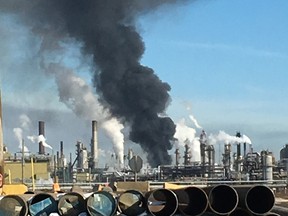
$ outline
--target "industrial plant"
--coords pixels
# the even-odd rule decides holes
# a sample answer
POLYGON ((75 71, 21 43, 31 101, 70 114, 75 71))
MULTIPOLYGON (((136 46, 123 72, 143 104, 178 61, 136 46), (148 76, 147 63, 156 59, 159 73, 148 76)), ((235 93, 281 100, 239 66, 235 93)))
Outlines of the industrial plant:
MULTIPOLYGON (((222 146, 221 162, 216 163, 215 148, 209 141, 206 133, 203 129, 198 139, 200 159, 195 161, 189 141, 185 142, 184 153, 176 147, 174 164, 160 164, 156 167, 144 168, 141 156, 134 154, 132 149, 128 149, 122 161, 128 160, 128 164, 119 165, 120 159, 115 153, 114 166, 99 167, 99 161, 98 128, 97 121, 93 120, 91 126, 91 142, 87 145, 80 141, 76 141, 74 160, 71 152, 68 158, 64 153, 65 142, 59 141, 59 151, 49 153, 45 152, 45 148, 50 146, 45 142, 45 121, 38 121, 38 153, 32 153, 25 150, 25 144, 23 139, 21 151, 13 154, 7 150, 7 146, 3 146, 3 160, 1 164, 4 168, 2 186, 0 205, 0 215, 30 216, 35 215, 65 215, 69 216, 92 215, 114 216, 119 214, 125 216, 152 215, 159 216, 188 215, 192 216, 203 215, 250 215, 287 215, 288 211, 286 207, 275 205, 276 201, 275 193, 286 193, 287 186, 288 144, 280 151, 280 160, 276 161, 272 152, 265 150, 254 152, 252 145, 240 132, 236 132, 233 142, 224 142, 222 146)), ((0 142, 2 147, 2 129, 0 125, 1 138, 0 142)), ((0 123, 2 118, 0 99, 0 123)))
MULTIPOLYGON (((269 181, 287 179, 287 173, 288 143, 284 148, 280 150, 280 160, 276 161, 272 152, 265 150, 258 152, 253 151, 252 144, 244 142, 240 143, 223 143, 222 148, 222 153, 217 164, 215 157, 215 147, 209 143, 205 130, 203 130, 199 138, 200 146, 200 161, 192 161, 189 143, 185 144, 184 153, 177 148, 175 152, 175 164, 162 164, 154 168, 147 168, 138 173, 137 177, 139 180, 162 181, 169 181, 206 180, 237 181, 262 180, 269 181)), ((99 167, 98 144, 98 136, 97 121, 93 120, 91 126, 91 143, 86 145, 80 141, 76 141, 75 146, 75 155, 71 154, 67 157, 64 153, 64 144, 62 140, 59 144, 59 150, 53 154, 45 153, 45 148, 42 141, 39 142, 39 149, 38 153, 24 152, 24 147, 22 152, 11 154, 4 146, 5 170, 5 181, 12 183, 31 183, 33 179, 37 181, 47 181, 63 183, 87 183, 111 181, 129 181, 134 180, 135 172, 128 163, 123 166, 112 166, 99 167)), ((45 136, 45 122, 39 120, 39 135, 45 136)), ((123 155, 128 162, 135 156, 132 149, 128 149, 127 154, 123 155)), ((235 137, 242 137, 240 132, 236 132, 235 137)), ((114 163, 118 163, 117 159, 114 163)))

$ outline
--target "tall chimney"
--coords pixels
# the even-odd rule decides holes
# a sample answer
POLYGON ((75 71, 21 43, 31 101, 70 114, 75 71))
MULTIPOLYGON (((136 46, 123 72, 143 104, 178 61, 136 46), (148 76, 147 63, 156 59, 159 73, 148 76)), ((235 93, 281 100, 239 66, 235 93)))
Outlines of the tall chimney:
POLYGON ((64 156, 64 150, 63 145, 63 141, 60 141, 60 157, 63 158, 64 156))
POLYGON ((97 121, 93 120, 92 123, 92 131, 91 148, 92 164, 92 169, 96 169, 98 166, 98 147, 97 130, 97 121))
POLYGON ((58 166, 59 168, 63 168, 64 166, 64 152, 63 141, 60 141, 60 152, 58 166))
MULTIPOLYGON (((39 135, 43 135, 45 138, 45 130, 44 130, 45 128, 44 121, 39 121, 39 135)), ((44 156, 45 152, 45 149, 41 140, 39 143, 39 154, 41 155, 43 154, 44 156)))
POLYGON ((1 195, 3 191, 4 178, 5 180, 4 175, 4 159, 3 150, 4 146, 3 142, 3 138, 2 121, 2 109, 1 94, 1 90, 0 92, 0 191, 1 195))

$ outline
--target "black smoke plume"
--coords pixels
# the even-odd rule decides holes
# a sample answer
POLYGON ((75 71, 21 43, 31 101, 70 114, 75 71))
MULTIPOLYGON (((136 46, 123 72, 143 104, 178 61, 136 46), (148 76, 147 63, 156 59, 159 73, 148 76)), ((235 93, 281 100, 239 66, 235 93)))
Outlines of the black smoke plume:
POLYGON ((83 43, 83 55, 92 55, 96 67, 93 76, 94 83, 102 103, 105 107, 109 108, 112 114, 131 126, 130 139, 139 144, 148 154, 148 163, 154 167, 160 164, 171 164, 171 158, 167 152, 173 147, 170 142, 173 138, 175 131, 175 125, 169 117, 158 117, 165 111, 170 99, 169 92, 171 87, 166 83, 161 81, 151 68, 141 65, 140 60, 144 52, 144 44, 135 26, 136 18, 141 15, 156 9, 162 5, 176 3, 176 0, 0 0, 0 11, 7 13, 13 13, 22 17, 23 22, 29 26, 34 33, 42 36, 45 43, 43 49, 53 49, 62 38, 72 38, 83 43))

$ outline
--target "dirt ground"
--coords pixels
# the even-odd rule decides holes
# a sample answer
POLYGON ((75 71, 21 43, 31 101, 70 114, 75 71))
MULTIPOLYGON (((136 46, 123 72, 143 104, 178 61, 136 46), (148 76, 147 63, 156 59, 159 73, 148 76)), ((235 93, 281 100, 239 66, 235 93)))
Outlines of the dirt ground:
POLYGON ((276 192, 275 195, 276 199, 275 200, 275 205, 277 205, 288 208, 288 191, 282 191, 280 192, 276 192))

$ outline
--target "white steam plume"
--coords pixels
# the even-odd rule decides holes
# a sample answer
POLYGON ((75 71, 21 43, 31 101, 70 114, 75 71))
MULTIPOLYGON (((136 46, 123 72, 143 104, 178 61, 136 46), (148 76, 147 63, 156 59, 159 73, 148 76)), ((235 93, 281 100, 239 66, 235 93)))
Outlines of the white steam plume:
POLYGON ((252 144, 252 143, 251 139, 247 136, 243 134, 242 136, 243 142, 247 143, 248 144, 252 144))
POLYGON ((34 143, 37 142, 37 143, 42 142, 42 145, 47 148, 53 149, 51 145, 50 145, 46 142, 46 138, 41 134, 42 135, 36 136, 37 135, 27 136, 27 137, 30 141, 34 143))
POLYGON ((47 70, 49 73, 54 75, 55 79, 58 89, 60 101, 62 102, 69 108, 78 116, 83 118, 87 120, 91 120, 95 119, 99 122, 99 126, 104 128, 105 132, 112 140, 115 152, 120 158, 120 162, 123 163, 124 149, 124 136, 121 131, 125 127, 115 118, 110 116, 109 110, 103 108, 103 107, 99 102, 91 87, 81 78, 76 75, 73 71, 61 65, 54 63, 50 63, 47 70))
MULTIPOLYGON (((13 131, 16 138, 19 144, 18 147, 22 152, 23 133, 23 130, 20 128, 14 128, 13 131)), ((25 153, 28 153, 29 151, 28 147, 24 145, 24 149, 23 149, 25 153)))
POLYGON ((183 147, 188 140, 189 145, 190 143, 192 158, 190 158, 194 161, 199 161, 200 159, 200 144, 199 139, 195 138, 196 133, 195 129, 187 126, 185 120, 186 119, 182 119, 177 123, 176 124, 176 131, 174 137, 175 138, 177 139, 179 144, 183 147))
POLYGON ((198 129, 201 129, 203 127, 199 125, 198 122, 194 116, 190 114, 189 117, 190 119, 198 129))
POLYGON ((107 135, 112 138, 112 140, 115 145, 114 146, 115 153, 118 154, 119 158, 121 164, 124 164, 124 145, 123 147, 124 140, 124 136, 122 132, 121 134, 121 130, 124 128, 122 124, 121 124, 114 118, 111 119, 102 123, 101 125, 103 129, 105 129, 107 135))
POLYGON ((27 131, 29 131, 31 126, 31 121, 29 117, 25 114, 21 114, 19 117, 20 124, 21 128, 27 131))
POLYGON ((245 135, 241 136, 243 137, 239 137, 233 136, 228 134, 223 131, 218 131, 220 132, 216 135, 212 135, 214 134, 209 135, 208 139, 210 144, 215 144, 219 142, 221 142, 226 144, 245 143, 251 144, 251 140, 245 135))

